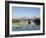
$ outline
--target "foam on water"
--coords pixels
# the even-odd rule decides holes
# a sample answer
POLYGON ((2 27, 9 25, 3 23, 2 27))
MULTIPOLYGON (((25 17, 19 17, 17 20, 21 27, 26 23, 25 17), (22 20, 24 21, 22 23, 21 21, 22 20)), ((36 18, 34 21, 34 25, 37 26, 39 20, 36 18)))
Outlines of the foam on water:
POLYGON ((14 22, 12 25, 12 31, 24 31, 35 30, 40 30, 40 25, 35 25, 34 21, 33 23, 32 21, 31 24, 27 25, 29 24, 23 24, 25 25, 21 24, 23 25, 16 25, 14 22))

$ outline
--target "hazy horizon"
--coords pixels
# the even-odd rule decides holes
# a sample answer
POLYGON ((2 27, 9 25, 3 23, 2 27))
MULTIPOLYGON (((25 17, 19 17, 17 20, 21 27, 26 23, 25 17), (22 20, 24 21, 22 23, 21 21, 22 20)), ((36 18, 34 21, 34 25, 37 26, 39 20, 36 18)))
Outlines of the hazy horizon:
POLYGON ((40 8, 36 7, 38 8, 34 7, 19 7, 13 6, 12 9, 12 17, 13 19, 18 18, 24 18, 24 17, 28 18, 39 17, 40 17, 40 8))

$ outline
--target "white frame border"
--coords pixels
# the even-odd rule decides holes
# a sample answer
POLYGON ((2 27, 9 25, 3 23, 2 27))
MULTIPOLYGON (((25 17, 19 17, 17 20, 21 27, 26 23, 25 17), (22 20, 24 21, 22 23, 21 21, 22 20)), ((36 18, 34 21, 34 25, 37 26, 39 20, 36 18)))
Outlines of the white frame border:
POLYGON ((9 24, 10 22, 9 27, 9 33, 10 35, 14 35, 15 33, 15 35, 20 34, 27 34, 38 33, 43 33, 43 6, 41 5, 33 5, 21 4, 14 4, 10 3, 9 6, 9 24), (40 19, 41 21, 40 24, 41 22, 40 26, 40 30, 34 31, 16 31, 12 32, 12 6, 16 6, 25 7, 39 7, 40 9, 40 19))

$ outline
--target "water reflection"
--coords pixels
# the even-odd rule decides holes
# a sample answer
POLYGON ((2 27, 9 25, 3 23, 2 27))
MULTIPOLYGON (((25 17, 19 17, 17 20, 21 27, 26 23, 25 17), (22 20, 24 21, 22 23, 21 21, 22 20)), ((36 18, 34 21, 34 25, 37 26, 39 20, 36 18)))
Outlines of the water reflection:
POLYGON ((33 21, 30 22, 32 23, 28 25, 27 23, 25 24, 18 25, 15 23, 12 24, 12 31, 24 31, 35 30, 40 30, 40 25, 36 25, 33 21))

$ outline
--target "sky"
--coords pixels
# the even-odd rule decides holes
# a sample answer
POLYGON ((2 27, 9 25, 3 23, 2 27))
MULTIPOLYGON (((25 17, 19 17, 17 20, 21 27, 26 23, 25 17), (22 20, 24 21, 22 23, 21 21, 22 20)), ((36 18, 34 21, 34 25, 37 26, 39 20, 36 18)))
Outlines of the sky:
POLYGON ((19 7, 13 6, 12 9, 12 14, 13 18, 17 18, 26 17, 31 17, 29 18, 36 16, 34 17, 39 17, 40 15, 40 8, 36 7, 38 8, 34 7, 19 7))

